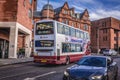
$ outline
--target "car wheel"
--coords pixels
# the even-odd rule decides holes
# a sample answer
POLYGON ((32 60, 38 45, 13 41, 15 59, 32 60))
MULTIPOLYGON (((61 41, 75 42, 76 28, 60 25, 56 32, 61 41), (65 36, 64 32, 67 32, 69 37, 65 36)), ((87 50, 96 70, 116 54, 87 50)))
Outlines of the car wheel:
POLYGON ((65 76, 63 76, 63 80, 70 80, 70 78, 65 76))
POLYGON ((107 76, 106 76, 101 80, 109 80, 107 76))

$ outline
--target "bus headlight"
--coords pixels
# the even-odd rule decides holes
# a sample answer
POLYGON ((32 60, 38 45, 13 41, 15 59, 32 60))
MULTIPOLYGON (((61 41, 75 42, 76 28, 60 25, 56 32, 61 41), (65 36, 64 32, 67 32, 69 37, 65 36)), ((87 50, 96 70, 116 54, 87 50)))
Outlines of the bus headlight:
POLYGON ((34 53, 34 56, 38 56, 38 53, 34 53))

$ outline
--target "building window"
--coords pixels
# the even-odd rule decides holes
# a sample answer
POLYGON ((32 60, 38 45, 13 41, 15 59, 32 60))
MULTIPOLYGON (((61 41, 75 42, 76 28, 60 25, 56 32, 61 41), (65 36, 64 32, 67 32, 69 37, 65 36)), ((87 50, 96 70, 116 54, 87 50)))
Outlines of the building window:
POLYGON ((26 0, 24 0, 23 5, 25 8, 26 4, 26 0))
POLYGON ((114 49, 117 49, 117 44, 114 44, 114 49))
POLYGON ((70 15, 72 16, 73 15, 73 11, 70 11, 70 15))
POLYGON ((29 9, 28 14, 29 18, 32 18, 32 11, 33 10, 29 9))
POLYGON ((78 22, 78 28, 80 28, 80 24, 78 22))
POLYGON ((107 35, 105 38, 106 42, 107 40, 107 35))
POLYGON ((78 13, 77 16, 78 20, 80 17, 80 15, 78 13))
POLYGON ((115 42, 117 39, 117 37, 114 37, 115 42))
POLYGON ((114 34, 116 34, 116 32, 118 31, 114 30, 114 34))
POLYGON ((103 36, 103 41, 107 41, 107 36, 103 36))
POLYGON ((88 30, 88 25, 86 24, 84 24, 84 30, 88 30))
POLYGON ((65 20, 64 23, 67 24, 68 24, 68 20, 65 20))
POLYGON ((32 0, 29 0, 30 4, 32 4, 32 0))
POLYGON ((62 23, 65 23, 65 20, 62 20, 62 23))
POLYGON ((103 22, 102 25, 102 27, 106 27, 106 22, 103 22))
POLYGON ((67 14, 68 13, 65 9, 64 12, 64 14, 67 14))
POLYGON ((73 28, 74 27, 74 23, 72 23, 73 28))
POLYGON ((107 33, 107 29, 103 29, 103 33, 107 33))

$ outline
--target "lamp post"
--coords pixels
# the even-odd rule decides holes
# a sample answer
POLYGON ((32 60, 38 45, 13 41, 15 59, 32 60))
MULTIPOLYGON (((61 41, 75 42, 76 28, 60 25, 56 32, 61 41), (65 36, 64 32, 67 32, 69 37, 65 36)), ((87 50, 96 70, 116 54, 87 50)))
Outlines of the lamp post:
POLYGON ((97 53, 98 55, 100 51, 99 50, 99 27, 97 27, 97 53))

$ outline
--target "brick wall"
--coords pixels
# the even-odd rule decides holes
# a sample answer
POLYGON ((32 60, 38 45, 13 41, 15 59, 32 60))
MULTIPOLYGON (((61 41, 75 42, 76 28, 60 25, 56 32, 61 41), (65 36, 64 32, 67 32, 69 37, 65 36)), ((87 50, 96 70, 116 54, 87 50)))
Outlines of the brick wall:
POLYGON ((0 0, 0 21, 4 22, 8 21, 12 22, 10 21, 16 21, 17 7, 17 1, 19 0, 0 0))
POLYGON ((17 13, 17 22, 18 22, 29 29, 32 30, 32 14, 30 18, 29 14, 29 9, 32 13, 32 4, 30 4, 29 0, 25 0, 25 3, 24 0, 18 0, 18 4, 17 13))
POLYGON ((114 19, 116 18, 111 18, 111 26, 116 29, 120 29, 120 20, 114 19))
POLYGON ((18 39, 18 48, 24 48, 25 46, 25 40, 24 36, 20 36, 19 34, 18 39))

